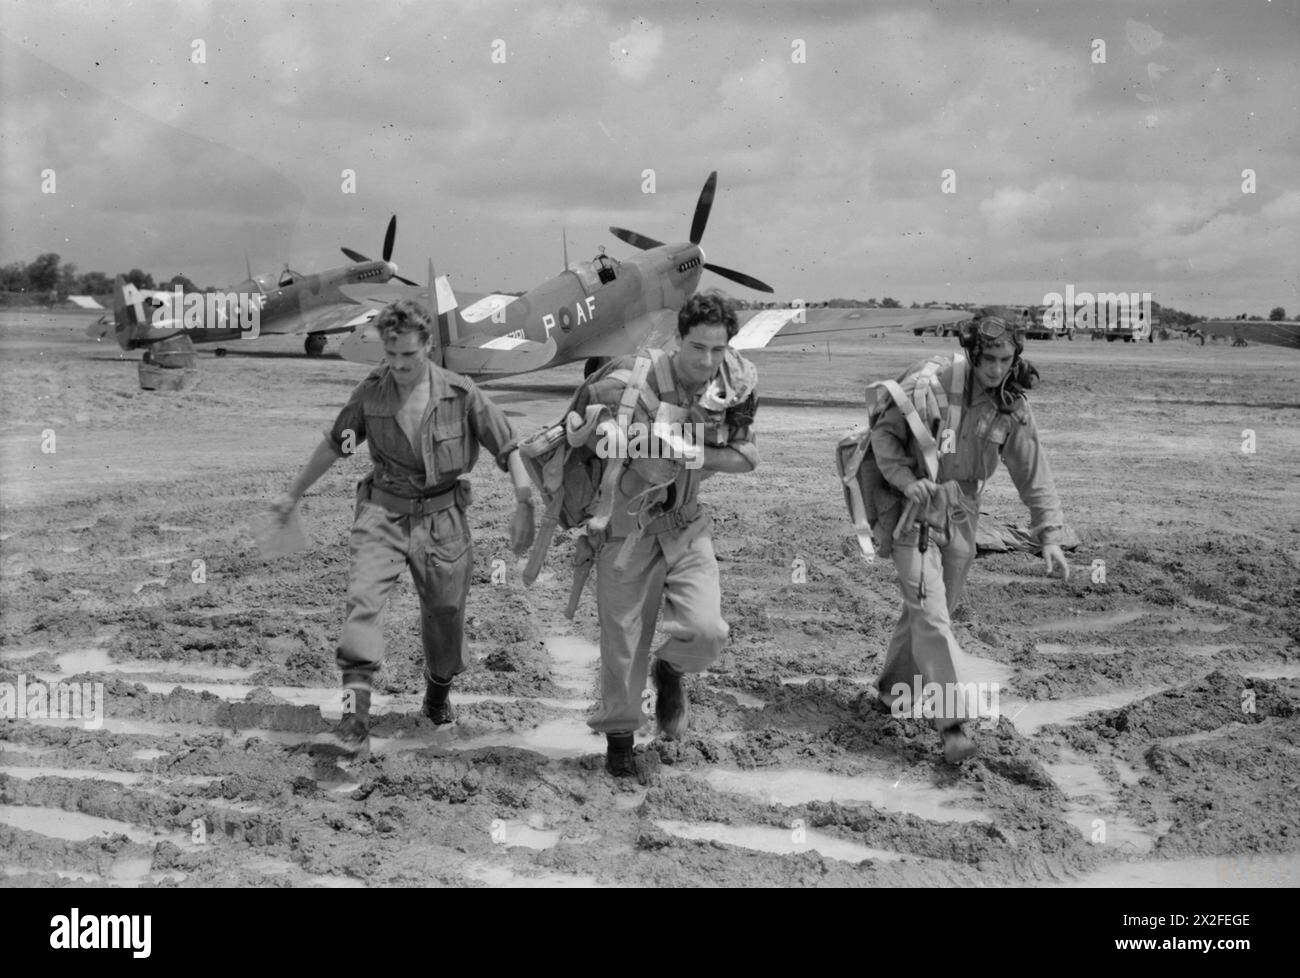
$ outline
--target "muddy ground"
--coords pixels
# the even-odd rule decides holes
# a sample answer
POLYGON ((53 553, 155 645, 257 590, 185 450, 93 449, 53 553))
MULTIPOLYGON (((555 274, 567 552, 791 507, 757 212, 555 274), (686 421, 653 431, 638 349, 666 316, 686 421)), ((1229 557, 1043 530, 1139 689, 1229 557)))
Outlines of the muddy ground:
MULTIPOLYGON (((481 462, 474 511, 476 570, 468 621, 474 664, 456 685, 457 724, 436 729, 419 715, 418 609, 408 581, 391 603, 370 758, 342 765, 310 745, 341 713, 333 646, 342 620, 347 533, 361 460, 336 465, 303 504, 313 549, 296 557, 262 560, 250 527, 299 466, 365 369, 336 359, 307 360, 287 338, 201 360, 202 384, 188 393, 141 393, 133 356, 84 338, 84 317, 8 313, 0 317, 0 681, 103 681, 105 721, 0 719, 0 881, 12 885, 813 885, 1295 885, 1300 879, 1300 528, 1298 524, 1300 353, 1270 346, 1031 342, 1045 384, 1031 398, 1070 522, 1081 541, 1069 582, 1046 579, 1036 558, 1003 554, 978 560, 957 622, 964 678, 1001 683, 1000 719, 977 733, 981 754, 959 770, 942 763, 935 734, 920 721, 897 721, 871 710, 872 686, 899 604, 889 564, 865 564, 852 542, 831 463, 834 440, 862 418, 862 387, 952 342, 891 333, 808 352, 761 353, 760 472, 707 482, 732 643, 716 669, 689 681, 694 727, 678 744, 638 735, 639 781, 614 782, 603 773, 603 743, 584 727, 595 688, 597 631, 590 592, 572 624, 562 617, 568 542, 559 542, 541 582, 525 590, 506 544, 511 495, 504 477, 481 462)), ((553 419, 581 373, 575 366, 486 387, 525 432, 553 419)), ((985 497, 992 518, 1026 522, 1010 480, 1000 472, 985 497)))

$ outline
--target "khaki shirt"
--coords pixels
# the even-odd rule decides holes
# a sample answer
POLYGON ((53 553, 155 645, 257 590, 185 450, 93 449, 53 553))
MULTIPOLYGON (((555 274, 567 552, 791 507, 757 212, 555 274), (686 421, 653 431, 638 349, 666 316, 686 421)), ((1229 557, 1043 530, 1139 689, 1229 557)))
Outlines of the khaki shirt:
POLYGON ((351 445, 354 451, 363 441, 368 441, 373 465, 373 482, 379 489, 408 499, 427 494, 429 489, 449 489, 458 477, 475 467, 480 444, 491 453, 500 469, 508 471, 507 457, 517 444, 509 419, 469 379, 429 362, 429 403, 419 429, 420 451, 417 455, 397 419, 401 396, 387 364, 382 364, 359 384, 325 436, 340 455, 346 454, 347 432, 352 432, 351 445))
MULTIPOLYGON (((702 467, 689 468, 682 464, 677 465, 673 483, 656 490, 644 498, 637 498, 662 480, 662 474, 671 470, 670 462, 662 460, 633 461, 625 467, 617 487, 610 527, 610 537, 625 537, 637 527, 637 514, 646 500, 659 505, 662 512, 677 512, 696 503, 700 484, 707 473, 702 467)), ((616 415, 627 381, 607 375, 582 387, 572 409, 582 415, 590 404, 604 406, 600 421, 612 418, 616 415)), ((673 370, 674 387, 666 391, 658 390, 655 371, 650 369, 645 385, 663 402, 691 410, 690 421, 705 421, 704 410, 695 407, 700 391, 690 392, 673 370)), ((756 444, 751 425, 730 428, 725 446, 745 451, 756 444)), ((636 360, 636 356, 625 356, 614 361, 609 368, 610 373, 621 370, 630 373, 636 360)), ((644 406, 638 405, 632 420, 646 422, 644 406)), ((593 435, 588 447, 595 448, 599 436, 593 435)))
MULTIPOLYGON (((981 387, 968 367, 966 382, 971 402, 963 407, 953 451, 939 454, 939 482, 959 481, 968 495, 978 499, 986 480, 995 473, 1000 458, 1005 464, 1020 497, 1031 513, 1030 531, 1043 545, 1058 542, 1063 521, 1061 506, 1045 453, 1041 448, 1034 418, 1027 402, 1022 398, 1013 413, 1000 413, 994 397, 981 387)), ((873 426, 871 438, 872 450, 883 476, 901 493, 925 468, 907 424, 893 403, 873 426)), ((939 372, 939 380, 947 390, 953 369, 950 365, 939 372)))

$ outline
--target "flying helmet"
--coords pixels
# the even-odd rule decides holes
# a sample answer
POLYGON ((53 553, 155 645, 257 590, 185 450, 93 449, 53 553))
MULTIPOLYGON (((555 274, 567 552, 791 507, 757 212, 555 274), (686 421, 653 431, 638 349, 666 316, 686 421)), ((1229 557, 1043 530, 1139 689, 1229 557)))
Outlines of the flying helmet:
POLYGON ((1024 328, 1012 324, 1016 316, 1015 311, 999 307, 987 307, 976 311, 973 319, 965 326, 960 341, 972 364, 978 364, 980 357, 988 347, 1010 342, 1014 349, 1013 363, 995 393, 1001 413, 1011 413, 1016 409, 1017 403, 1039 378, 1039 373, 1033 365, 1023 358, 1024 340, 1024 328))

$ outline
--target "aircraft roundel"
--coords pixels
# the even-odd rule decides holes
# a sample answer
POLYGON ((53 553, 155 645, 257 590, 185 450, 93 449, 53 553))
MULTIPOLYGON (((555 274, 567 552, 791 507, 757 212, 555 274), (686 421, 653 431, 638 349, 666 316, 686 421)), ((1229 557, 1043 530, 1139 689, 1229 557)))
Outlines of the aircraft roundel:
POLYGON ((566 307, 561 307, 557 313, 557 319, 563 332, 569 332, 573 324, 573 313, 566 307))

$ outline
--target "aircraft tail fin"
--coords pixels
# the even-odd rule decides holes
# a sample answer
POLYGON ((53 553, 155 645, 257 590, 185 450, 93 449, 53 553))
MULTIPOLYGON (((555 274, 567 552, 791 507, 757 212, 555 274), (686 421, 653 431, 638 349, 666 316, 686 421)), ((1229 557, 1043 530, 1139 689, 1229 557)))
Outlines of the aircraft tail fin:
POLYGON ((120 274, 115 277, 113 293, 113 312, 116 339, 123 350, 129 350, 141 345, 141 341, 148 331, 149 323, 143 295, 120 274))

